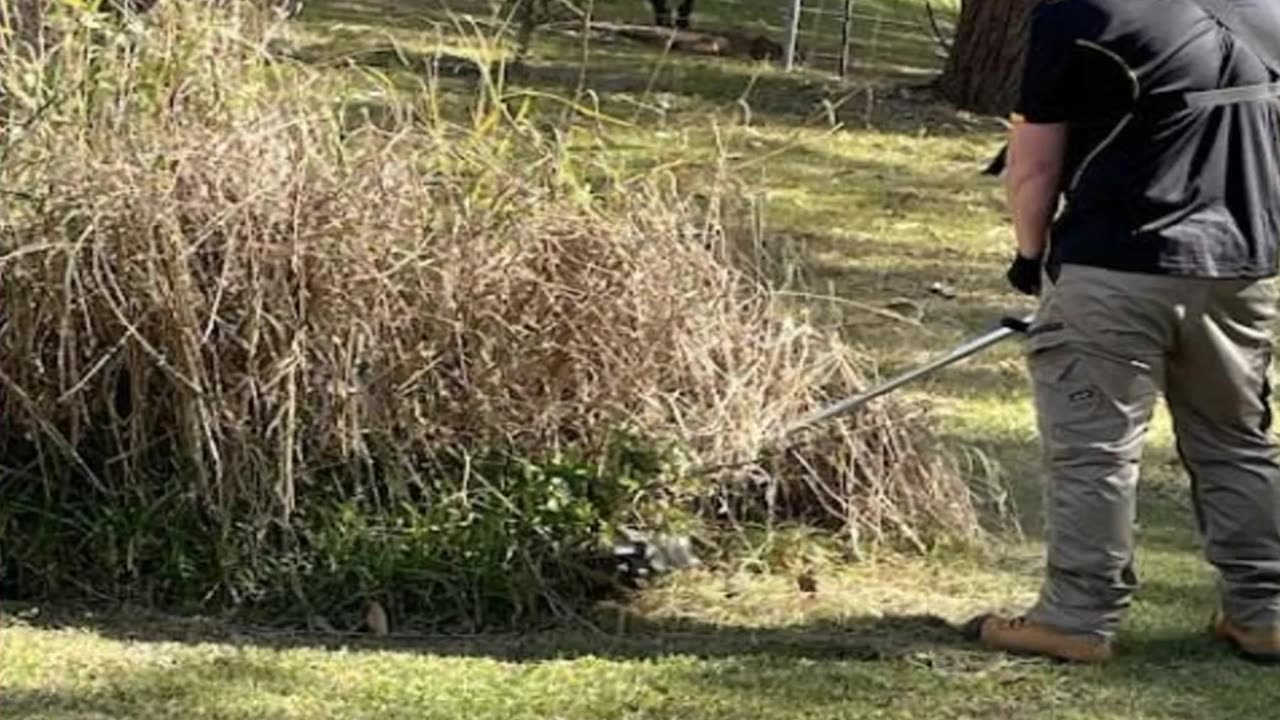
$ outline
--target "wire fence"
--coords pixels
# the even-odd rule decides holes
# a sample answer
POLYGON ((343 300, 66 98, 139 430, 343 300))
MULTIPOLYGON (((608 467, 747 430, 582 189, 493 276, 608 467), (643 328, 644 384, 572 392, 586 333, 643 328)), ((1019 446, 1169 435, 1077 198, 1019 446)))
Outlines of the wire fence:
MULTIPOLYGON (((842 74, 855 67, 880 68, 887 66, 925 71, 937 69, 944 59, 947 40, 954 31, 954 19, 922 4, 917 12, 905 12, 899 8, 892 12, 874 8, 860 9, 856 2, 847 3, 843 0, 805 0, 799 3, 799 16, 795 34, 796 63, 842 74)), ((792 8, 782 7, 774 23, 765 23, 770 33, 778 33, 786 47, 792 8)), ((704 4, 742 5, 735 0, 704 0, 704 4)))
MULTIPOLYGON (((955 29, 957 9, 954 0, 798 0, 799 16, 795 24, 796 64, 842 74, 845 69, 894 67, 903 71, 934 71, 940 67, 945 57, 947 44, 955 29)), ((759 0, 696 0, 693 16, 693 28, 713 32, 723 30, 762 35, 786 51, 793 20, 793 2, 763 2, 759 0)), ((646 0, 608 0, 598 4, 602 13, 621 13, 631 19, 648 19, 646 0)), ((678 4, 679 0, 667 0, 669 7, 678 4)))
POLYGON ((853 64, 869 66, 893 65, 931 70, 940 66, 946 55, 945 44, 955 28, 936 21, 931 24, 923 17, 912 22, 881 14, 851 13, 847 16, 820 8, 805 8, 798 42, 814 47, 806 62, 816 65, 835 65, 836 71, 843 75, 853 64))
MULTIPOLYGON (((712 0, 694 0, 692 31, 711 34, 728 33, 758 41, 768 50, 767 57, 785 62, 790 38, 795 38, 793 64, 841 75, 851 70, 895 71, 899 74, 935 73, 944 62, 948 40, 954 33, 959 0, 712 0), (792 10, 799 6, 798 17, 792 10)), ((577 10, 558 18, 564 21, 582 13, 582 7, 590 2, 592 20, 652 26, 655 19, 651 0, 352 0, 356 7, 365 7, 393 23, 396 17, 437 10, 446 16, 501 17, 512 19, 523 3, 561 6, 577 10)), ((676 15, 682 0, 665 0, 669 14, 676 15)), ((555 12, 542 21, 555 21, 555 12)), ((276 0, 301 4, 302 0, 276 0)))

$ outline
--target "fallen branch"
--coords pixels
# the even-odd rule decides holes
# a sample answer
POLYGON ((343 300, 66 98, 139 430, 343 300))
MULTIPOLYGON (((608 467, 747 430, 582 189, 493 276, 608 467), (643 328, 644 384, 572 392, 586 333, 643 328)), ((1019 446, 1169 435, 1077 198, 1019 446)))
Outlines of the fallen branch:
POLYGON ((783 50, 782 45, 764 35, 718 30, 714 32, 667 28, 658 26, 603 22, 592 22, 589 26, 590 31, 606 34, 649 45, 699 55, 749 57, 758 60, 773 60, 782 58, 783 50))

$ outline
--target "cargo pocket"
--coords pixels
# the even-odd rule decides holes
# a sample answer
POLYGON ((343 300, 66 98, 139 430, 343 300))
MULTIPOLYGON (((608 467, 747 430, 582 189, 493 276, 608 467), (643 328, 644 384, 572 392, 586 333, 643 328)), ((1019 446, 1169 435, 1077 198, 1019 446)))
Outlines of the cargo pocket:
POLYGON ((1140 365, 1085 350, 1063 338, 1050 338, 1033 344, 1028 357, 1029 369, 1035 388, 1036 401, 1042 434, 1057 447, 1106 447, 1118 449, 1117 445, 1131 442, 1145 425, 1155 401, 1156 389, 1149 371, 1140 365))

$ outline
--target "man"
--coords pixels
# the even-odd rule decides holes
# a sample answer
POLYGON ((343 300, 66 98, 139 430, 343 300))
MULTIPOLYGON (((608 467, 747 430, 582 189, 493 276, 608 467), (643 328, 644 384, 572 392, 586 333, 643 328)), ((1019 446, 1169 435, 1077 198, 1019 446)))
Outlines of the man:
POLYGON ((1278 293, 1273 283, 1280 246, 1280 105, 1280 4, 1274 0, 1045 0, 1034 9, 1021 97, 1011 133, 1007 180, 1018 254, 1007 278, 1020 291, 1042 297, 1028 340, 1028 360, 1047 469, 1047 573, 1037 603, 1022 617, 981 616, 969 626, 987 647, 1085 662, 1103 662, 1112 656, 1112 639, 1135 589, 1133 522, 1140 455, 1158 393, 1163 390, 1173 416, 1179 452, 1189 472, 1207 557, 1223 578, 1222 606, 1213 631, 1251 660, 1280 661, 1280 462, 1271 435, 1269 372, 1278 293))

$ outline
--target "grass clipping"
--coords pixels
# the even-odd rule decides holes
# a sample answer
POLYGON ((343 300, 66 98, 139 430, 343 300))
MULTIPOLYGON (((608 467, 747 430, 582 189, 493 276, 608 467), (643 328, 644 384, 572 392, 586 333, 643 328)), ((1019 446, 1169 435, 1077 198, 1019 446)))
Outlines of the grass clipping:
POLYGON ((856 358, 837 340, 789 318, 732 255, 714 213, 685 206, 659 177, 622 180, 602 158, 569 154, 558 135, 538 131, 495 86, 480 84, 466 118, 440 118, 441 91, 429 81, 410 94, 356 75, 326 76, 266 56, 266 25, 244 8, 168 2, 131 30, 88 27, 84 17, 62 29, 60 44, 36 60, 8 52, 0 192, 0 439, 6 482, 57 494, 90 492, 100 502, 162 487, 217 518, 268 517, 285 521, 308 493, 363 486, 394 502, 468 491, 465 473, 441 481, 442 460, 498 451, 522 458, 576 457, 599 462, 619 440, 678 450, 655 490, 715 517, 815 520, 838 528, 858 543, 974 531, 974 514, 967 490, 922 444, 930 441, 921 422, 890 401, 821 428, 788 453, 766 452, 780 429, 799 415, 863 385, 856 358), (733 466, 699 475, 690 468, 733 466))

